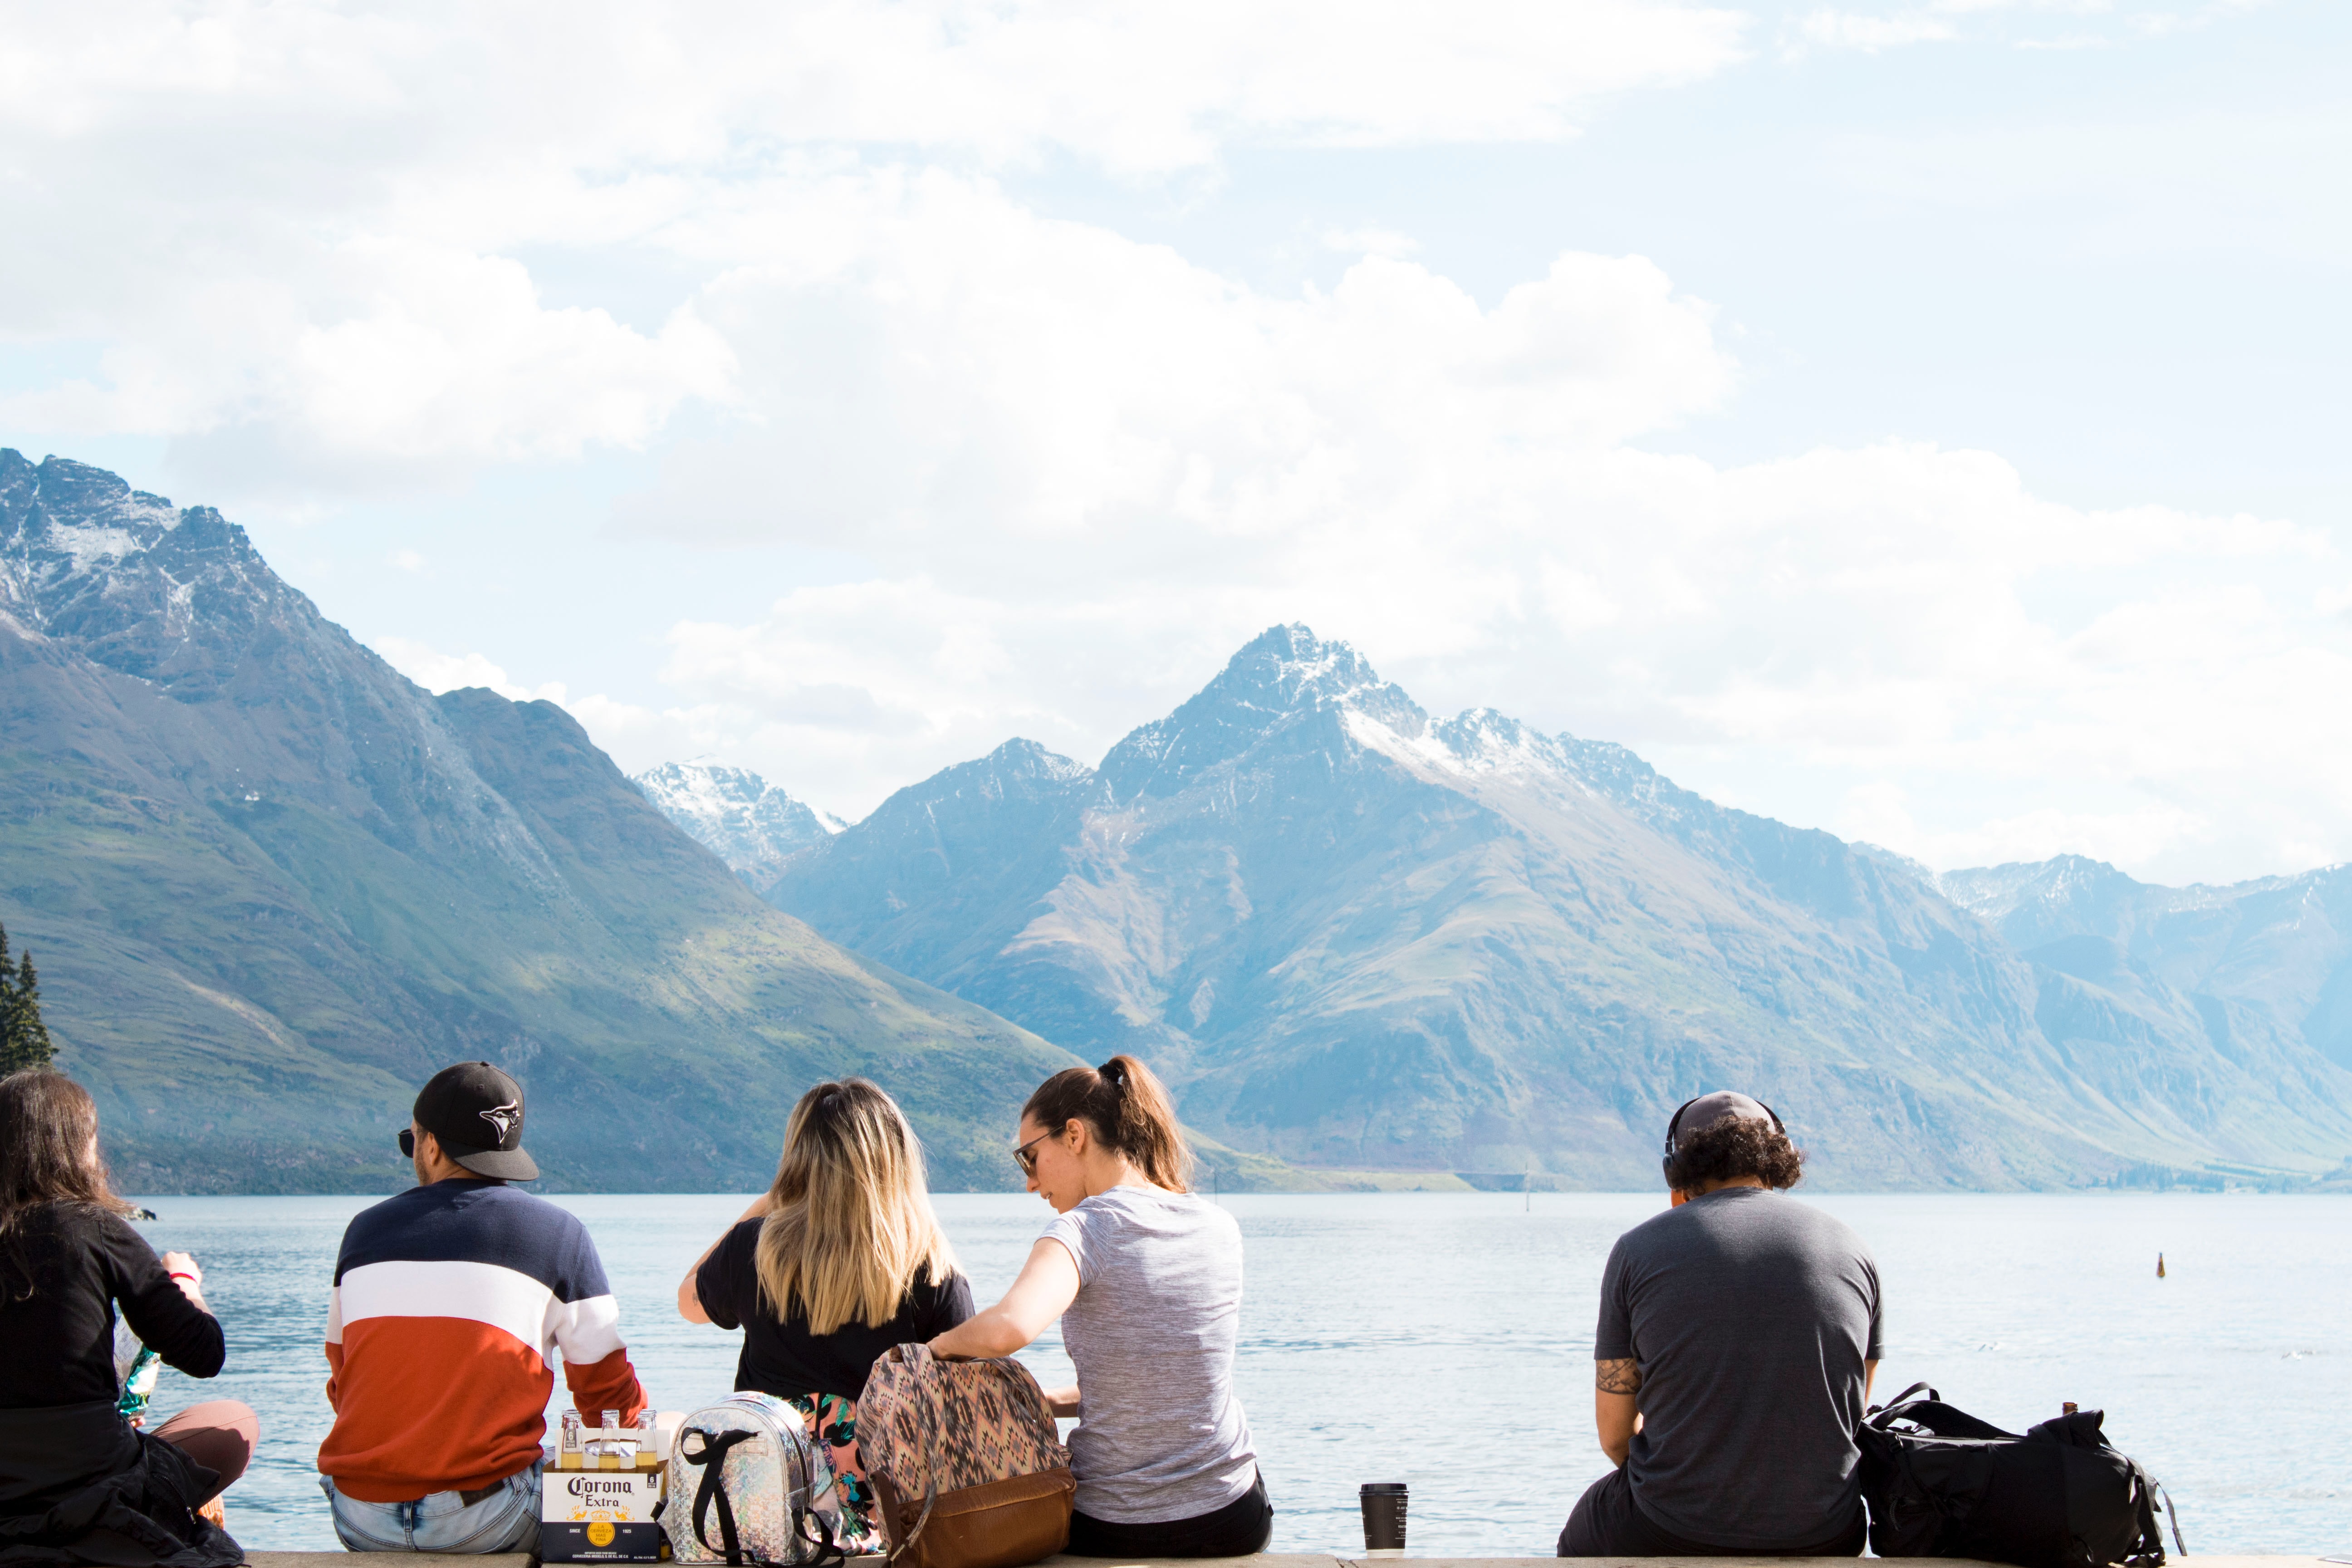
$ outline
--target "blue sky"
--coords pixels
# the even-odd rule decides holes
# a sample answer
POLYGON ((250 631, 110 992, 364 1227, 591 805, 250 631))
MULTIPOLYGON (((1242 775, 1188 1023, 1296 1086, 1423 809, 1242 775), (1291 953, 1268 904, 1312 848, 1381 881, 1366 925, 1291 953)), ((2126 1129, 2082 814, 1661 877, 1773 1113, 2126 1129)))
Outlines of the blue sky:
POLYGON ((1436 711, 1479 704, 1635 748, 1691 788, 1950 866, 2080 850, 2162 880, 2234 879, 2352 857, 2352 567, 2344 557, 2351 136, 2346 8, 2317 4, 1668 5, 1053 7, 934 4, 565 10, 128 5, 23 16, 1 47, 0 184, 25 241, 0 260, 0 443, 100 462, 180 501, 220 504, 332 616, 427 685, 485 682, 562 700, 626 767, 699 754, 741 763, 843 815, 1018 732, 1086 759, 1202 684, 1240 641, 1277 618, 1351 641, 1436 711))

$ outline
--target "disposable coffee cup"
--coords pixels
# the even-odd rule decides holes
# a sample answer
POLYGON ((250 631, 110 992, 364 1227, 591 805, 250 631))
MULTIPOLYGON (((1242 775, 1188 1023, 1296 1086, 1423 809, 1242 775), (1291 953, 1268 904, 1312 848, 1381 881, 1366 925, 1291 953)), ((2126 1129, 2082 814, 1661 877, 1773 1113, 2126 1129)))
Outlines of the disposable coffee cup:
POLYGON ((1363 1521, 1366 1556, 1373 1558, 1396 1558, 1404 1555, 1407 1525, 1408 1490, 1406 1483, 1364 1483, 1359 1491, 1363 1521))

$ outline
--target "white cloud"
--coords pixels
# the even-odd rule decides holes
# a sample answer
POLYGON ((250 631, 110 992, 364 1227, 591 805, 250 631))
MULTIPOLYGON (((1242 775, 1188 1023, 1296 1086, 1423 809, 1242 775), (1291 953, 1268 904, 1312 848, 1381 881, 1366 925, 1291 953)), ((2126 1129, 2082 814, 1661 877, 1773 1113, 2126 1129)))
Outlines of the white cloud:
POLYGON ((1947 17, 1918 11, 1888 16, 1839 11, 1824 8, 1809 13, 1800 23, 1801 35, 1808 42, 1832 47, 1853 48, 1871 52, 1918 43, 1947 41, 1959 37, 1957 26, 1947 17))
POLYGON ((96 342, 100 370, 0 400, 0 423, 48 435, 177 437, 198 472, 268 468, 282 489, 367 493, 414 482, 419 463, 467 468, 644 445, 688 401, 740 414, 739 342, 704 315, 698 293, 726 302, 777 271, 860 256, 856 235, 832 248, 833 206, 899 176, 870 158, 940 157, 966 169, 1032 161, 1056 150, 1137 177, 1208 167, 1232 143, 1346 144, 1562 139, 1598 97, 1702 77, 1737 58, 1738 14, 1655 0, 1510 0, 1479 8, 1300 0, 1071 5, 1050 0, 824 0, 788 5, 371 5, 205 0, 95 0, 18 15, 0 40, 0 185, 11 209, 11 286, 0 301, 0 340, 96 342), (549 303, 522 255, 630 255, 666 280, 669 306, 626 321, 597 304, 549 303))
POLYGON ((356 239, 289 259, 287 269, 224 278, 160 275, 129 310, 131 330, 105 351, 103 382, 75 381, 0 400, 0 421, 67 435, 131 433, 194 434, 259 428, 274 445, 322 467, 342 461, 370 471, 420 459, 488 461, 573 457, 593 441, 634 447, 655 434, 683 398, 725 399, 734 367, 728 346, 684 308, 650 336, 617 324, 603 309, 543 309, 525 268, 514 261, 404 240, 356 239))
POLYGON ((2126 811, 2072 813, 2047 807, 1988 821, 1961 831, 1937 831, 1921 826, 1913 817, 1905 790, 1879 780, 1850 790, 1832 828, 1851 840, 1906 847, 1903 852, 1931 866, 1948 869, 2042 860, 2068 853, 2125 865, 2145 864, 2208 826, 2193 813, 2162 805, 2126 811))
POLYGON ((505 669, 478 652, 452 656, 415 641, 394 637, 379 637, 370 644, 375 651, 402 674, 435 694, 467 688, 485 688, 515 701, 544 700, 565 705, 568 689, 563 682, 550 682, 530 689, 510 679, 505 669))
MULTIPOLYGON (((866 580, 787 594, 757 617, 687 616, 669 630, 659 702, 591 696, 569 704, 626 765, 716 752, 853 816, 894 786, 1023 732, 1085 758, 1195 689, 1250 634, 1293 617, 1355 641, 1433 706, 1483 703, 1634 745, 1696 787, 1769 810, 1833 776, 1857 830, 1933 861, 2100 845, 2143 870, 2265 869, 2352 855, 2352 626, 2313 586, 2352 578, 2326 537, 2273 521, 2055 505, 1996 455, 1899 441, 1724 468, 1674 453, 1681 430, 1738 390, 1712 310, 1644 257, 1566 254, 1486 303, 1385 229, 1322 236, 1358 259, 1328 289, 1263 289, 1097 224, 1055 220, 1007 195, 1007 174, 1067 157, 1129 181, 1212 180, 1229 148, 1561 140, 1607 95, 1698 79, 1737 58, 1743 23, 1727 10, 1629 0, 1515 0, 1491 6, 876 2, 740 7, 144 3, 26 10, 0 38, 0 184, 12 220, 0 341, 95 344, 97 372, 13 395, 0 419, 45 431, 173 437, 182 462, 329 498, 614 447, 657 450, 661 479, 614 519, 650 549, 789 540, 870 563, 866 580)), ((1927 3, 1809 12, 1793 36, 1807 47, 2156 26, 2210 9, 1927 3)), ((562 682, 527 689, 488 658, 383 638, 385 655, 424 684, 564 699, 562 682)), ((1927 148, 1885 154, 1886 184, 1971 200, 1927 148)))
MULTIPOLYGON (((493 132, 509 157, 640 158, 671 168, 710 163, 740 141, 907 145, 1004 162, 1062 147, 1112 169, 1148 173, 1207 164, 1234 141, 1355 145, 1555 139, 1574 132, 1578 112, 1598 96, 1696 79, 1736 58, 1744 19, 1737 11, 1656 0, 1501 0, 1472 8, 1395 0, 1202 0, 1178 8, 1135 0, 1083 5, 1047 0, 825 0, 786 5, 612 4, 590 13, 549 2, 486 8, 446 0, 395 7, 93 0, 88 5, 18 17, 0 52, 0 116, 58 136, 83 135, 129 121, 305 111, 352 127, 414 125, 425 157, 446 156, 465 132, 493 132)), ((383 155, 384 148, 343 143, 336 153, 383 155)))
POLYGON ((1701 305, 1643 259, 1566 256, 1487 309, 1417 263, 1367 258, 1328 292, 1270 298, 1152 247, 1034 217, 981 183, 936 175, 919 182, 835 182, 825 249, 733 276, 701 306, 743 351, 750 424, 668 449, 663 483, 620 510, 629 529, 712 543, 756 538, 835 545, 876 563, 871 581, 788 595, 757 622, 677 626, 664 672, 686 712, 730 715, 730 753, 853 816, 894 787, 1022 732, 1085 759, 1196 688, 1242 639, 1291 617, 1355 641, 1434 705, 1490 702, 1542 722, 1628 742, 1709 792, 1771 809, 1757 774, 1984 781, 1986 800, 1932 799, 1918 825, 1869 823, 1871 837, 1938 864, 2065 838, 2150 868, 2300 864, 2352 849, 2352 724, 2314 765, 2311 716, 2345 710, 2352 644, 2309 582, 2345 579, 2327 535, 2281 521, 2146 508, 2089 511, 2037 498, 1998 456, 1900 441, 1726 468, 1648 449, 1728 395, 1737 377, 1701 305), (2246 812, 2251 769, 2270 809, 2246 812))
POLYGON ((1911 0, 1906 4, 1869 10, 1819 5, 1792 19, 1783 41, 1784 53, 1801 53, 1809 46, 1871 53, 1918 44, 1979 39, 2031 50, 2099 47, 2192 30, 2266 4, 2268 0, 1911 0), (2053 22, 2067 30, 2053 34, 2042 30, 2053 22))
MULTIPOLYGON (((1026 213, 983 183, 935 175, 830 181, 808 197, 828 218, 797 251, 780 235, 765 266, 740 268, 709 288, 697 307, 737 347, 747 423, 730 436, 671 447, 662 490, 623 507, 629 526, 681 539, 786 538, 862 550, 932 538, 971 570, 989 570, 984 528, 1059 539, 1106 531, 1165 536, 1171 522, 1211 533, 1228 558, 1290 547, 1293 528, 1337 523, 1341 499, 1375 491, 1374 507, 1418 521, 1418 499, 1395 488, 1434 477, 1392 469, 1389 456, 1442 439, 1565 453, 1600 449, 1717 405, 1733 386, 1732 364, 1713 342, 1708 306, 1675 294, 1664 273, 1643 258, 1568 255, 1486 310, 1455 284, 1412 262, 1368 256, 1328 291, 1276 299, 1242 288, 1163 248, 1026 213)), ((703 242, 751 249, 752 237, 719 235, 703 242)))
MULTIPOLYGON (((1830 826, 1942 867, 2074 850, 2182 879, 2320 864, 2352 852, 2352 629, 2315 604, 2305 579, 2345 570, 2324 535, 2272 523, 2159 511, 2092 512, 2039 500, 1989 455, 1899 444, 1727 469, 1620 447, 1562 453, 1373 420, 1367 439, 1386 442, 1373 483, 1339 459, 1328 510, 1286 517, 1244 539, 1208 523, 890 539, 878 580, 789 595, 756 623, 678 626, 663 675, 689 710, 736 714, 727 752, 853 816, 894 787, 1021 733, 1090 762, 1127 727, 1168 710, 1263 626, 1294 617, 1355 642, 1434 709, 1488 702, 1547 725, 1628 742, 1685 783, 1736 803, 1788 815, 1777 780, 1862 780, 1830 826), (1924 805, 1896 816, 1864 805, 1917 795, 1924 805)), ((1217 480, 1204 490, 1238 497, 1253 487, 1217 480)))
POLYGON ((645 758, 660 761, 754 750, 778 733, 777 727, 751 709, 713 706, 657 710, 617 700, 601 692, 572 699, 564 681, 549 681, 531 688, 511 679, 504 668, 477 651, 455 656, 413 639, 379 636, 368 645, 403 675, 436 695, 467 688, 484 688, 514 701, 548 700, 564 707, 611 752, 635 772, 645 771, 645 758))

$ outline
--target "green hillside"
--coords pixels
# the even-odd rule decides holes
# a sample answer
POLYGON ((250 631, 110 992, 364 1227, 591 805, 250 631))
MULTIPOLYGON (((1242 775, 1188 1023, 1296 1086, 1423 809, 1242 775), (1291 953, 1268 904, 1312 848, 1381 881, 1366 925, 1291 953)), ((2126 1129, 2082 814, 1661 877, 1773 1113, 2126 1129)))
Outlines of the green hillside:
POLYGON ((811 1081, 852 1072, 876 1077, 901 1099, 926 1140, 941 1188, 1017 1186, 1003 1142, 1026 1089, 1071 1058, 992 1014, 847 952, 752 897, 719 861, 673 828, 559 708, 468 690, 430 697, 320 616, 216 512, 173 508, 85 466, 0 451, 0 921, 37 956, 60 1065, 97 1093, 120 1180, 139 1191, 375 1191, 406 1179, 393 1141, 419 1081, 447 1061, 483 1057, 515 1071, 530 1093, 530 1139, 552 1187, 701 1191, 761 1185, 772 1171, 786 1110, 811 1081))

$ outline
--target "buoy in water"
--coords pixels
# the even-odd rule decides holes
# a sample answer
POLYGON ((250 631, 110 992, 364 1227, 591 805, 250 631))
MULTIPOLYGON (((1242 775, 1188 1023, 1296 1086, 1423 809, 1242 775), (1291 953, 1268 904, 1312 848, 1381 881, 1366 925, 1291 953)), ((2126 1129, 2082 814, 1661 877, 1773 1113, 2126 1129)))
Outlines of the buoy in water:
POLYGON ((2156 1274, 2158 1279, 2166 1279, 2166 1267, 2163 1254, 2159 1252, 2156 1270, 2156 1274))

